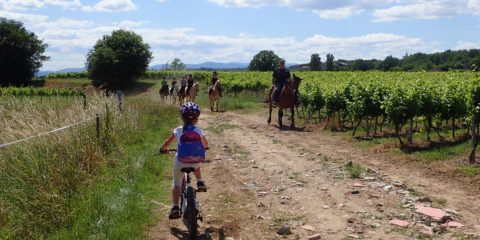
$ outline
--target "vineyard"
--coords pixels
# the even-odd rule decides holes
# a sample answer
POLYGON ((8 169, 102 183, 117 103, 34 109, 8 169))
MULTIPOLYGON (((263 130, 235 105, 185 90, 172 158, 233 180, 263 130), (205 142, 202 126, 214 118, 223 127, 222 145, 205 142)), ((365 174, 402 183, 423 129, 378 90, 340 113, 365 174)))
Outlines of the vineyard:
POLYGON ((40 88, 26 87, 22 88, 14 87, 9 87, 7 88, 0 88, 0 96, 10 96, 21 97, 44 96, 83 96, 83 89, 65 88, 40 88))
MULTIPOLYGON (((438 141, 444 142, 448 133, 452 141, 462 140, 478 131, 480 108, 480 79, 477 72, 341 72, 297 72, 299 76, 304 79, 300 87, 301 115, 308 123, 313 119, 324 121, 327 126, 340 131, 351 130, 354 137, 360 128, 365 130, 367 138, 391 133, 398 141, 401 147, 414 144, 414 134, 420 131, 428 143, 432 142, 432 132, 436 134, 438 141)), ((271 86, 271 72, 220 72, 219 77, 226 92, 235 95, 246 92, 250 93, 265 94, 271 86)), ((205 71, 148 71, 143 75, 144 79, 178 78, 191 74, 195 80, 200 82, 205 86, 210 85, 211 72, 205 71)), ((77 90, 67 90, 63 93, 58 93, 53 90, 52 94, 79 94, 77 90)), ((72 77, 72 73, 62 75, 57 73, 54 77, 72 77)), ((10 90, 12 95, 19 94, 17 90, 10 90)), ((77 76, 86 75, 82 73, 77 76)))

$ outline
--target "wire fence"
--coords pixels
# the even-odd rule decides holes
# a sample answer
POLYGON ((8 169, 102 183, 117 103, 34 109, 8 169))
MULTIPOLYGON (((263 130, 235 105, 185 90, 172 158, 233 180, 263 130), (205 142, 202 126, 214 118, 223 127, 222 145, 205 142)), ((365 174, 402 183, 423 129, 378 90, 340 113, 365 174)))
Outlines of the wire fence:
POLYGON ((100 127, 100 114, 96 114, 96 116, 94 117, 89 118, 85 120, 78 122, 59 128, 46 132, 41 133, 36 135, 25 138, 10 142, 2 144, 0 144, 0 148, 2 148, 17 144, 23 142, 36 138, 40 137, 54 133, 67 129, 74 127, 93 120, 95 119, 96 121, 96 126, 97 136, 99 135, 100 127))

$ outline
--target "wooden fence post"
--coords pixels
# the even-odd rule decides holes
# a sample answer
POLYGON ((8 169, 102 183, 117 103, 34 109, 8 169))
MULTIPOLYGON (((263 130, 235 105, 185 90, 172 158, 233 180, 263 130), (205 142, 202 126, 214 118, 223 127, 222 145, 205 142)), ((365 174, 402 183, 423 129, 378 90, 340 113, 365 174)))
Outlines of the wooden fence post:
POLYGON ((100 139, 100 114, 96 114, 96 131, 97 141, 101 140, 100 139))

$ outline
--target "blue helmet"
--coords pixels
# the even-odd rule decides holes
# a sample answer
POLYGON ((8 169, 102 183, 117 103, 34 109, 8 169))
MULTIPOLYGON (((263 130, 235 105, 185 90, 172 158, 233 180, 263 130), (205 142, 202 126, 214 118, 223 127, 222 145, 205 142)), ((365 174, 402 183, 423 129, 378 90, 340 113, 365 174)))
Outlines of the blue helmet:
POLYGON ((200 111, 201 113, 200 107, 196 104, 192 102, 188 102, 180 107, 180 113, 183 119, 197 119, 200 115, 200 111))

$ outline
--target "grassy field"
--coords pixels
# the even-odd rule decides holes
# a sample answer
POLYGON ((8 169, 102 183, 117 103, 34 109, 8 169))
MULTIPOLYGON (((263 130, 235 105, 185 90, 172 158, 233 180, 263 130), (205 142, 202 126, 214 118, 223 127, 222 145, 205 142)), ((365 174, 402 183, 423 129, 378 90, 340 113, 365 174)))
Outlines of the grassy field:
MULTIPOLYGON (((171 182, 171 156, 160 156, 155 153, 158 147, 174 126, 179 124, 176 107, 160 106, 154 98, 148 95, 128 97, 125 100, 123 112, 118 111, 116 103, 108 100, 99 103, 99 108, 109 110, 101 116, 100 138, 97 138, 94 121, 77 127, 15 145, 0 149, 0 180, 2 184, 0 191, 0 236, 5 239, 142 239, 144 226, 159 217, 152 214, 153 202, 166 202, 171 182)), ((4 130, 2 138, 10 140, 36 132, 52 128, 64 123, 77 121, 80 114, 62 114, 75 107, 74 101, 56 105, 43 101, 29 101, 8 106, 9 117, 26 126, 42 126, 14 135, 20 130, 12 127, 8 135, 4 130), (52 115, 41 115, 39 109, 43 109, 52 115), (51 116, 56 116, 50 124, 45 123, 51 116), (21 114, 13 114, 17 109, 21 114), (46 105, 51 106, 48 112, 46 105)), ((80 112, 88 116, 89 111, 80 112)))

